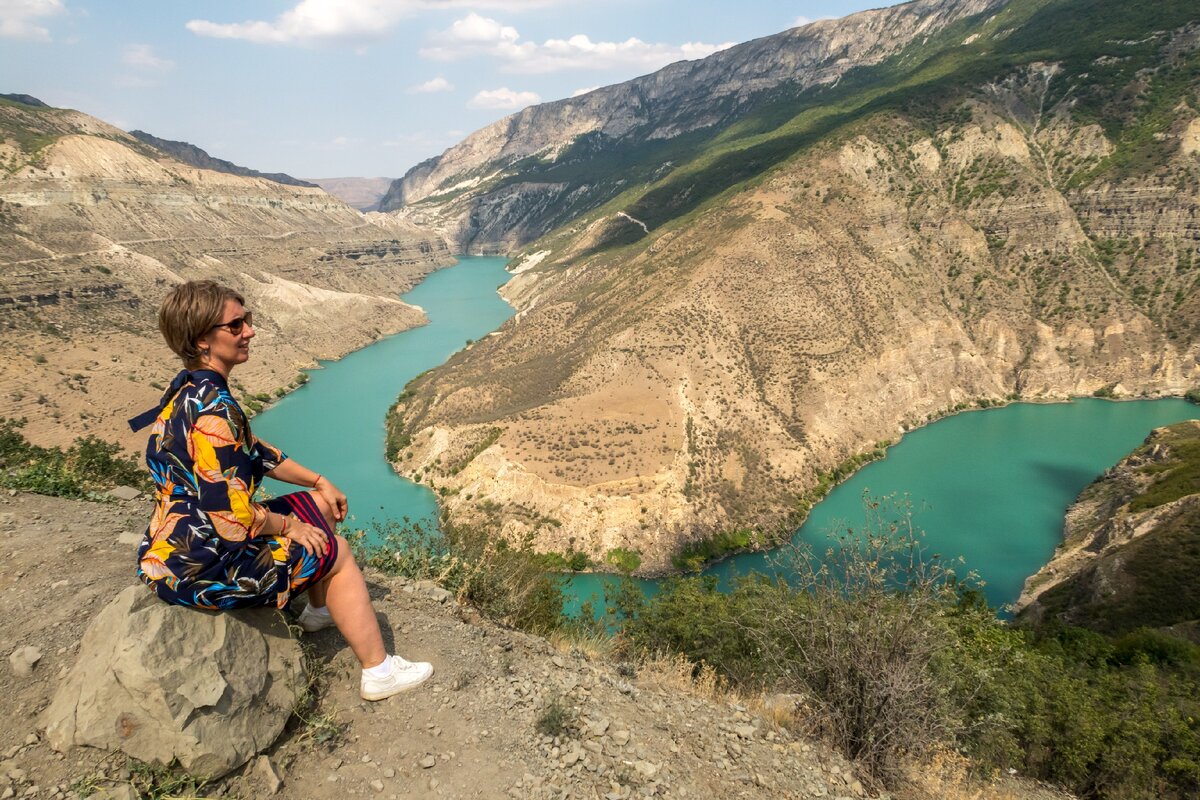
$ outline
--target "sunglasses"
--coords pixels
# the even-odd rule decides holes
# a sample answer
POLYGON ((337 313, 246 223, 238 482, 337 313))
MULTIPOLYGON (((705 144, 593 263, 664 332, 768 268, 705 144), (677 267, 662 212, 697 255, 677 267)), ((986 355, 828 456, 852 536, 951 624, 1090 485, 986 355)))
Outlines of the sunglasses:
POLYGON ((220 328, 225 328, 234 336, 240 335, 245 325, 249 325, 253 328, 253 312, 247 310, 243 316, 232 320, 228 322, 214 324, 209 330, 220 328))

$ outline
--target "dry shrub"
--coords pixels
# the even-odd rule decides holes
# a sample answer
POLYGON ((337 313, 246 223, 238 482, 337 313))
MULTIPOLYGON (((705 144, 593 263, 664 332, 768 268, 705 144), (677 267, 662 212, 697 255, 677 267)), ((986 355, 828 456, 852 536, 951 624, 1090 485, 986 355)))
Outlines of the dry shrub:
POLYGON ((978 768, 967 757, 947 748, 934 748, 923 762, 910 765, 906 771, 906 777, 909 785, 904 793, 915 798, 936 798, 940 800, 1018 800, 1019 796, 1010 789, 999 785, 995 782, 982 780, 973 770, 978 768))
POLYGON ((638 668, 639 678, 655 688, 717 702, 735 701, 739 702, 743 699, 730 686, 727 680, 712 667, 703 663, 694 663, 681 653, 659 653, 645 656, 638 668))
POLYGON ((863 766, 868 778, 891 787, 903 782, 904 764, 923 760, 956 736, 961 715, 953 706, 941 666, 956 640, 945 618, 958 592, 953 571, 923 550, 906 501, 864 499, 868 522, 861 533, 843 535, 820 559, 806 549, 794 549, 786 555, 787 583, 746 595, 748 604, 736 620, 753 643, 776 688, 806 696, 813 711, 804 721, 847 757, 863 766))

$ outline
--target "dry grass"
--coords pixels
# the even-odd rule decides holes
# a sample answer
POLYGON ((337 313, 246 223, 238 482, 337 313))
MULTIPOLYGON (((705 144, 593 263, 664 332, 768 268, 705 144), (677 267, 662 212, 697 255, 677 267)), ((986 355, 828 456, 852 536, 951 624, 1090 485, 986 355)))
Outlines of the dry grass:
POLYGON ((638 675, 640 680, 660 690, 685 694, 717 703, 733 702, 744 705, 747 698, 729 686, 728 682, 711 667, 705 663, 696 664, 681 654, 659 654, 647 655, 638 666, 638 675))
POLYGON ((909 784, 897 797, 914 799, 937 798, 941 800, 1027 800, 1028 795, 1009 786, 1003 786, 996 780, 987 780, 971 773, 971 762, 964 756, 949 749, 942 749, 935 752, 924 762, 910 765, 906 777, 909 784))
POLYGON ((605 632, 580 629, 576 628, 565 628, 553 631, 547 638, 553 648, 559 652, 571 654, 582 654, 590 659, 609 660, 613 658, 618 649, 618 645, 614 637, 605 632))

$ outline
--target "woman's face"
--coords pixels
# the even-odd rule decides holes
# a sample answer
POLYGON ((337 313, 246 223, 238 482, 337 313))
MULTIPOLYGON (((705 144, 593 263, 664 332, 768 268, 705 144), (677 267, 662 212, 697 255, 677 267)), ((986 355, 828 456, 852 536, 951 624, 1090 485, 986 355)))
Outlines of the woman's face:
POLYGON ((227 377, 234 365, 248 361, 250 340, 255 336, 255 330, 246 317, 246 312, 242 304, 233 299, 227 299, 220 323, 214 326, 203 336, 197 340, 202 352, 207 349, 207 359, 204 363, 207 367, 216 371, 227 377))

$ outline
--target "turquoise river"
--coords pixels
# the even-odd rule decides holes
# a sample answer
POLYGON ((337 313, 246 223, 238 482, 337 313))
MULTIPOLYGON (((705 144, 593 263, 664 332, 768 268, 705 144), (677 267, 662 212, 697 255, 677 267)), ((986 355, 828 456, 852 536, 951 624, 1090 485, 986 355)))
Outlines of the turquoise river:
MULTIPOLYGON (((959 414, 906 434, 884 459, 863 468, 815 507, 797 536, 820 547, 834 529, 862 526, 862 494, 908 496, 929 549, 948 557, 959 556, 984 579, 988 600, 997 607, 1016 599, 1025 578, 1049 560, 1060 537, 1064 510, 1086 484, 1142 441, 1152 428, 1200 415, 1200 408, 1178 399, 1115 402, 1089 399, 1059 404, 1013 404, 1003 408, 959 414)), ((254 419, 255 432, 307 465, 331 477, 351 498, 351 527, 369 529, 372 522, 403 518, 435 520, 437 508, 432 491, 399 477, 384 458, 384 417, 409 379, 445 361, 456 350, 498 328, 514 312, 495 291, 509 276, 500 257, 462 257, 458 265, 435 272, 402 298, 425 309, 431 323, 385 339, 311 372, 311 380, 254 419)), ((709 571, 724 580, 753 569, 769 570, 768 555, 746 554, 721 562, 709 571)), ((580 573, 569 584, 575 601, 598 595, 612 577, 580 573)))

